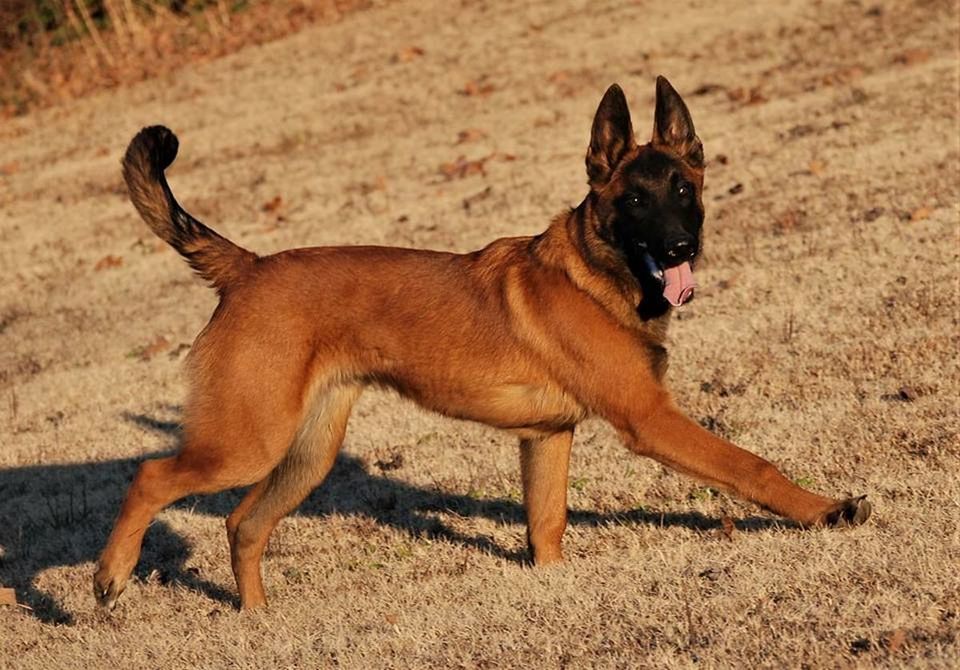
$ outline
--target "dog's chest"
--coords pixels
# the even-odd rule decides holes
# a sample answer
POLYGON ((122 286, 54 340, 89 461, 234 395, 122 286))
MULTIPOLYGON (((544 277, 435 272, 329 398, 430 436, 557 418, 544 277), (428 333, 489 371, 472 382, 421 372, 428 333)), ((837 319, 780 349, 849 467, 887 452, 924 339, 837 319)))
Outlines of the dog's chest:
POLYGON ((668 352, 664 344, 671 315, 667 314, 659 318, 644 323, 642 330, 642 340, 647 356, 649 365, 658 381, 662 381, 666 373, 668 365, 668 352))

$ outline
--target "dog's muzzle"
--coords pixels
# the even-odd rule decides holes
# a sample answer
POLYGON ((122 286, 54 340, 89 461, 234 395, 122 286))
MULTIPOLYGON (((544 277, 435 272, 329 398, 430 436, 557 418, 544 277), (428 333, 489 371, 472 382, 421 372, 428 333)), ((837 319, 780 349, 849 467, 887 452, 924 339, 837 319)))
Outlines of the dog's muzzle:
POLYGON ((691 300, 697 287, 689 261, 685 261, 675 266, 664 269, 647 249, 645 245, 640 244, 641 262, 646 274, 661 290, 665 299, 673 306, 680 306, 691 300))

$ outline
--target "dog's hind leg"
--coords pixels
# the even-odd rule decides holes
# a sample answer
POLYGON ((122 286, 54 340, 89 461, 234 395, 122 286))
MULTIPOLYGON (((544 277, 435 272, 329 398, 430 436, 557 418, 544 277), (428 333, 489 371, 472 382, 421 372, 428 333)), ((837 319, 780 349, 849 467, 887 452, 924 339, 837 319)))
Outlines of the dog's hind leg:
POLYGON ((252 464, 244 460, 227 460, 217 457, 225 450, 213 448, 199 442, 186 440, 179 455, 144 461, 130 486, 106 546, 100 557, 94 579, 94 594, 99 604, 112 610, 139 558, 143 537, 154 516, 165 507, 187 495, 199 493, 211 493, 248 484, 265 476, 273 464, 252 464))
POLYGON ((243 373, 248 367, 224 364, 226 369, 199 378, 184 416, 184 436, 180 452, 176 456, 143 461, 128 491, 94 575, 94 594, 100 605, 113 608, 139 558, 143 537, 154 516, 166 506, 187 495, 216 493, 230 488, 250 485, 263 479, 277 466, 288 450, 305 413, 297 378, 276 364, 267 370, 284 372, 267 379, 243 373))
POLYGON ((266 605, 266 600, 260 569, 261 558, 270 534, 280 520, 298 506, 311 491, 322 482, 332 467, 344 437, 351 409, 362 389, 359 385, 351 385, 325 389, 319 392, 287 454, 271 473, 251 491, 230 516, 227 522, 227 531, 230 544, 232 565, 243 609, 266 605))
POLYGON ((567 520, 567 482, 573 430, 555 433, 541 438, 521 440, 520 451, 524 501, 528 526, 527 535, 533 561, 537 565, 544 565, 562 560, 561 543, 567 520))

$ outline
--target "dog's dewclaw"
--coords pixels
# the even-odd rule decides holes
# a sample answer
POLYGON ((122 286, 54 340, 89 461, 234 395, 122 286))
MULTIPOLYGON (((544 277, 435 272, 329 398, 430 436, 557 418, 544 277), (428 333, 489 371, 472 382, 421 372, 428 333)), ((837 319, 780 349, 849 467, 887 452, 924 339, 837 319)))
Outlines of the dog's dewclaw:
POLYGON ((863 524, 870 516, 872 512, 872 504, 866 499, 866 495, 847 499, 838 504, 835 509, 829 512, 824 519, 823 525, 833 527, 856 526, 863 524))

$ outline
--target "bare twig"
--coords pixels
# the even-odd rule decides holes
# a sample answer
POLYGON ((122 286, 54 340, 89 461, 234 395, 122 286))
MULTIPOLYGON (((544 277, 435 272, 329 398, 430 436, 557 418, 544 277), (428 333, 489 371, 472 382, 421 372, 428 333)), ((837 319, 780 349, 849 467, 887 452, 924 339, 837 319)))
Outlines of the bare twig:
POLYGON ((113 66, 114 60, 112 55, 104 42, 100 33, 90 15, 86 4, 86 0, 74 0, 74 1, 84 25, 92 40, 97 50, 108 65, 113 66))
POLYGON ((209 30, 214 39, 218 41, 222 38, 222 32, 219 20, 216 15, 216 10, 209 8, 204 11, 204 16, 209 30))
POLYGON ((142 36, 142 27, 137 18, 136 13, 132 4, 132 0, 124 0, 123 5, 123 12, 126 24, 130 30, 131 34, 137 37, 142 36))
POLYGON ((77 39, 92 67, 96 67, 98 63, 96 54, 89 45, 86 40, 82 39, 83 32, 83 28, 77 18, 72 6, 67 0, 64 4, 65 16, 73 29, 81 39, 77 39))
POLYGON ((796 332, 795 316, 791 307, 788 313, 784 326, 781 341, 782 343, 786 344, 791 342, 796 332))
POLYGON ((131 43, 133 37, 131 32, 122 13, 118 8, 114 0, 103 0, 105 9, 110 19, 110 23, 120 45, 126 47, 131 43))
POLYGON ((222 26, 229 27, 230 23, 230 17, 225 0, 217 0, 217 9, 222 26))
POLYGON ((11 425, 15 428, 18 421, 18 412, 19 404, 17 395, 15 389, 11 389, 9 400, 10 420, 11 425))

